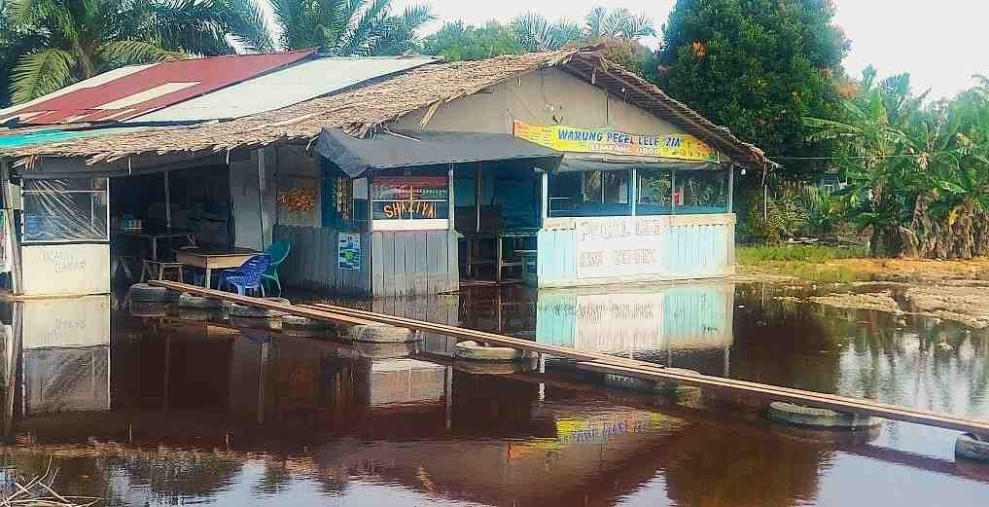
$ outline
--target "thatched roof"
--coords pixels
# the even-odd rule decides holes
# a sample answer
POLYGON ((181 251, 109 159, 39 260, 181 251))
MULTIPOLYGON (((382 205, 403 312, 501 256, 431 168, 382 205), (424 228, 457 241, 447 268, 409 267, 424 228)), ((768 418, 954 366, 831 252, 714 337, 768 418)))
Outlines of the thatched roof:
POLYGON ((31 167, 44 158, 84 158, 88 164, 106 163, 144 155, 206 154, 245 148, 255 148, 279 142, 308 142, 317 137, 323 127, 338 127, 355 136, 362 136, 374 128, 412 112, 465 97, 509 79, 543 68, 558 67, 584 80, 624 97, 632 103, 683 127, 686 131, 710 143, 739 162, 762 166, 768 162, 760 150, 735 138, 727 129, 716 126, 629 71, 603 60, 597 52, 585 50, 568 50, 498 57, 479 61, 442 63, 422 66, 401 75, 339 94, 319 98, 277 110, 220 123, 162 128, 22 147, 1 152, 0 156, 31 167))

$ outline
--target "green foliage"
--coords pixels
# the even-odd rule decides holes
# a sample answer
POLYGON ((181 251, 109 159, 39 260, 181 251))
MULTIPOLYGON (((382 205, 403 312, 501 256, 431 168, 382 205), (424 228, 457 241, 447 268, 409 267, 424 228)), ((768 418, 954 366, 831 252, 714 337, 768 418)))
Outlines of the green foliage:
POLYGON ((541 14, 529 12, 516 17, 511 23, 511 28, 518 40, 527 51, 542 51, 559 49, 570 44, 585 43, 592 43, 604 40, 634 42, 642 38, 656 34, 652 20, 644 14, 635 15, 626 9, 608 9, 601 6, 591 10, 585 18, 584 26, 566 19, 561 19, 551 23, 541 14))
POLYGON ((843 203, 849 216, 860 228, 872 230, 872 254, 879 256, 900 255, 945 258, 965 258, 989 253, 989 90, 983 86, 976 87, 952 100, 925 104, 926 94, 913 95, 908 74, 899 75, 877 82, 875 69, 865 71, 857 96, 844 102, 846 117, 840 121, 809 118, 804 121, 812 131, 810 138, 833 141, 838 144, 839 165, 851 186, 844 192, 843 203))
POLYGON ((426 38, 423 48, 426 53, 442 56, 451 61, 484 59, 501 55, 560 49, 568 45, 605 43, 605 55, 609 60, 637 72, 644 70, 652 53, 638 43, 638 39, 655 34, 653 22, 643 14, 634 15, 626 9, 607 9, 599 6, 588 14, 583 25, 564 19, 551 22, 539 13, 525 13, 515 18, 507 25, 492 20, 483 26, 466 25, 463 21, 447 23, 436 33, 426 38))
POLYGON ((440 30, 426 38, 423 50, 428 54, 441 56, 451 61, 483 59, 501 55, 508 55, 525 53, 525 49, 515 36, 514 32, 508 27, 497 22, 492 21, 481 27, 466 25, 461 21, 450 23, 445 23, 440 30))
MULTIPOLYGON (((808 140, 804 117, 840 118, 840 99, 835 79, 842 74, 841 61, 850 47, 841 30, 832 24, 835 8, 831 0, 679 0, 664 27, 663 45, 659 55, 659 84, 666 92, 689 105, 717 124, 725 125, 772 156, 783 157, 811 157, 829 155, 829 143, 808 140)), ((810 162, 781 159, 788 174, 806 176, 823 168, 810 162)))
POLYGON ((800 261, 814 263, 822 263, 832 260, 858 258, 864 257, 867 253, 863 248, 836 247, 811 245, 795 245, 773 246, 762 245, 741 247, 736 250, 739 263, 743 265, 752 265, 768 261, 800 261))
POLYGON ((254 0, 11 0, 4 3, 0 25, 0 56, 4 63, 4 73, 13 65, 10 75, 11 102, 18 103, 28 101, 74 82, 122 65, 183 57, 187 55, 213 55, 231 53, 235 49, 227 37, 232 37, 249 48, 269 49, 262 17, 254 0))
POLYGON ((321 51, 339 55, 395 55, 416 51, 421 46, 418 33, 425 24, 434 18, 430 8, 424 4, 412 4, 399 14, 392 13, 392 0, 271 0, 271 4, 280 33, 279 42, 283 49, 299 49, 315 47, 321 51))

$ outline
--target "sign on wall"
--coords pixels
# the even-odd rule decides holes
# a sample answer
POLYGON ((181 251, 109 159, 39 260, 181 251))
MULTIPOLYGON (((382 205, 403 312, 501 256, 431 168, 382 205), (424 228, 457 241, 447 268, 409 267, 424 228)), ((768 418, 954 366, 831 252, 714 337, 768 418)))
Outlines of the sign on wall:
POLYGON ((373 203, 373 220, 424 219, 443 219, 448 217, 449 182, 446 176, 420 176, 416 177, 378 177, 373 180, 371 191, 373 203))
POLYGON ((671 134, 658 136, 626 133, 612 128, 587 129, 556 125, 543 126, 539 125, 532 125, 516 120, 514 124, 514 136, 562 152, 618 155, 641 156, 704 162, 718 162, 718 153, 711 147, 699 139, 687 134, 671 134))
POLYGON ((590 217, 576 219, 576 235, 577 275, 578 279, 618 277, 636 275, 657 275, 662 274, 661 250, 665 226, 660 218, 652 217, 590 217))
POLYGON ((338 267, 342 270, 360 270, 361 258, 361 241, 360 234, 356 233, 340 233, 338 243, 338 267))

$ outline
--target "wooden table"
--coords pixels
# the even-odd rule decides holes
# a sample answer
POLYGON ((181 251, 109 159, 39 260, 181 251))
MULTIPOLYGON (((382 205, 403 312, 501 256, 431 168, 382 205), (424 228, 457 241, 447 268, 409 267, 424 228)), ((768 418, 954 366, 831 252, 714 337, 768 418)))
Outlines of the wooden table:
POLYGON ((182 239, 186 239, 190 245, 195 246, 196 242, 194 233, 188 230, 176 229, 170 229, 135 231, 130 231, 121 229, 117 229, 112 232, 117 235, 146 240, 150 242, 151 246, 151 261, 157 261, 157 248, 159 240, 182 239))
POLYGON ((216 269, 229 269, 238 267, 251 257, 262 253, 248 249, 205 249, 198 248, 194 249, 184 249, 176 251, 176 261, 184 265, 196 267, 205 269, 204 287, 211 288, 211 270, 216 269))

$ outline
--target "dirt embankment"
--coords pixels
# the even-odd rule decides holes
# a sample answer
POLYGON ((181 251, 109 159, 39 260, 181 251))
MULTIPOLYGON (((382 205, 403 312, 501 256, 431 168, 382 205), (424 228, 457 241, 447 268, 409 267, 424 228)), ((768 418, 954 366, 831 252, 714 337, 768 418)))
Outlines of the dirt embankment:
POLYGON ((911 286, 906 289, 901 298, 895 299, 891 291, 859 294, 843 293, 807 298, 811 302, 835 307, 889 312, 897 315, 906 314, 937 318, 960 323, 975 329, 989 329, 989 285, 959 285, 939 285, 911 286))
POLYGON ((815 303, 841 308, 883 311, 894 313, 904 313, 900 306, 888 290, 880 293, 854 294, 848 293, 814 297, 808 299, 815 303))

